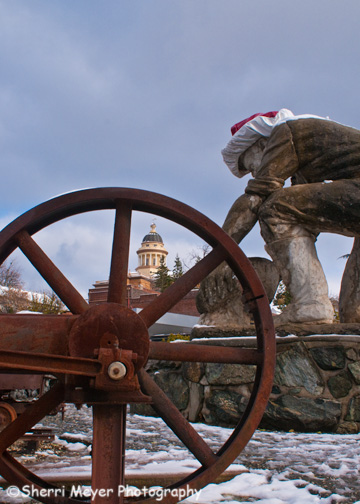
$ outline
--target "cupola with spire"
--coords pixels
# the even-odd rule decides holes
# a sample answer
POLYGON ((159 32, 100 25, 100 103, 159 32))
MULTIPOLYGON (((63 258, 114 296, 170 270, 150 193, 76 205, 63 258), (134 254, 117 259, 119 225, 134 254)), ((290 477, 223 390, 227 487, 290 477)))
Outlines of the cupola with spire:
POLYGON ((140 247, 137 251, 138 259, 138 266, 135 270, 142 275, 150 277, 156 273, 157 269, 160 265, 160 260, 162 256, 166 265, 166 257, 168 253, 164 246, 162 238, 157 232, 155 223, 152 223, 150 227, 150 232, 144 236, 140 247))

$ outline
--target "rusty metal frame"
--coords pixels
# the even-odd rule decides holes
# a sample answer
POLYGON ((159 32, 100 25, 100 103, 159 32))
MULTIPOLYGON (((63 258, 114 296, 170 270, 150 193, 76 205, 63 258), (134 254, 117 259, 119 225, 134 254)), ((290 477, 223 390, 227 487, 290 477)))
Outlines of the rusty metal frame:
MULTIPOLYGON (((178 489, 187 487, 198 490, 212 481, 231 464, 248 442, 261 419, 271 390, 275 363, 275 338, 271 313, 264 289, 250 263, 236 243, 218 226, 199 212, 176 200, 143 190, 120 188, 96 188, 70 193, 50 200, 25 213, 6 227, 0 234, 0 264, 16 249, 20 249, 72 312, 69 316, 0 315, 0 369, 51 373, 57 376, 59 383, 0 433, 0 473, 13 485, 33 484, 38 488, 51 488, 48 484, 26 469, 8 454, 7 448, 45 415, 63 401, 91 402, 89 397, 94 397, 93 488, 116 487, 124 483, 124 464, 126 413, 124 402, 138 402, 152 398, 153 405, 163 419, 201 463, 201 468, 169 488, 178 489), (218 452, 214 453, 146 372, 142 366, 148 357, 166 360, 252 364, 257 368, 252 394, 242 418, 227 441, 218 452), (247 303, 253 313, 257 337, 257 349, 248 349, 162 343, 145 343, 146 330, 223 261, 227 262, 241 283, 247 303), (206 241, 214 249, 186 273, 134 318, 127 307, 127 279, 131 216, 133 211, 153 213, 182 225, 206 241), (32 238, 33 234, 51 224, 76 214, 105 209, 115 209, 115 222, 107 307, 100 313, 90 307, 79 293, 32 238), (127 356, 127 363, 134 361, 135 376, 116 387, 108 380, 106 364, 112 355, 121 360, 121 348, 127 356), (85 354, 74 354, 73 348, 82 348, 82 327, 90 328, 93 321, 99 322, 104 337, 98 342, 96 334, 85 354), (107 322, 119 310, 119 324, 108 335, 107 322), (97 383, 101 383, 101 390, 97 390, 97 383), (132 333, 122 337, 119 333, 132 333), (139 357, 141 365, 135 366, 139 357), (137 345, 131 342, 138 339, 137 345)), ((134 501, 115 494, 101 500, 101 504, 129 503, 134 501)), ((51 497, 41 500, 57 504, 79 502, 75 499, 51 497)), ((177 498, 170 495, 163 502, 169 504, 177 502, 177 498)), ((155 504, 156 498, 145 498, 140 501, 155 504)), ((92 502, 100 504, 96 497, 92 502)))

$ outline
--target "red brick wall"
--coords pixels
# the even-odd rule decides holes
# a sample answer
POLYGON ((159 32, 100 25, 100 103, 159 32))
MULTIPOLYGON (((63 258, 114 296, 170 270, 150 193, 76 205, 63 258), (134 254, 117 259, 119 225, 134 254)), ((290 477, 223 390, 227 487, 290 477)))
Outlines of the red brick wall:
MULTIPOLYGON (((199 312, 197 311, 195 299, 198 291, 194 290, 189 292, 182 300, 169 310, 172 313, 184 314, 185 315, 199 316, 199 312)), ((108 288, 102 286, 101 287, 90 289, 88 294, 89 296, 89 304, 97 304, 106 302, 108 288)), ((154 293, 148 294, 144 293, 137 297, 135 297, 130 300, 130 304, 132 308, 143 308, 156 298, 161 293, 154 293)))

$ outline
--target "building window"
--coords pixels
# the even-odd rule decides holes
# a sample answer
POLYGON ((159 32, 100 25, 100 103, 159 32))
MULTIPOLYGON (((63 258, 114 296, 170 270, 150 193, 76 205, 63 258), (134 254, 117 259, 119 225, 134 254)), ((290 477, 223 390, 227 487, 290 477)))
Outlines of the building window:
POLYGON ((153 260, 153 264, 155 267, 156 263, 156 259, 154 256, 153 260))
POLYGON ((150 265, 149 264, 149 258, 146 258, 146 266, 150 265))

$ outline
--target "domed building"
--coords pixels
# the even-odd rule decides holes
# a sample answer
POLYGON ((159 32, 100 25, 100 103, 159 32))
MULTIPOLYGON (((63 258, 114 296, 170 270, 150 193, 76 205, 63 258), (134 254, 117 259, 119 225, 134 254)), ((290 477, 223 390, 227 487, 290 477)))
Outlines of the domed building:
POLYGON ((161 258, 163 258, 165 265, 168 252, 165 248, 162 237, 156 232, 156 226, 153 222, 150 228, 150 232, 144 236, 140 247, 137 251, 138 259, 138 265, 135 271, 144 276, 150 277, 154 275, 160 265, 161 258))
MULTIPOLYGON (((154 289, 153 277, 161 263, 162 257, 165 265, 168 252, 166 249, 162 238, 156 230, 156 226, 153 222, 150 227, 150 231, 145 235, 137 252, 138 258, 138 265, 135 272, 128 271, 127 280, 127 306, 137 312, 147 306, 152 302, 160 295, 160 291, 154 289)), ((199 314, 197 310, 195 299, 197 291, 193 290, 187 294, 153 325, 149 329, 150 336, 174 333, 189 333, 193 325, 197 323, 199 314)), ((108 280, 104 280, 95 282, 88 292, 88 299, 90 306, 107 302, 107 296, 109 285, 108 280)))

